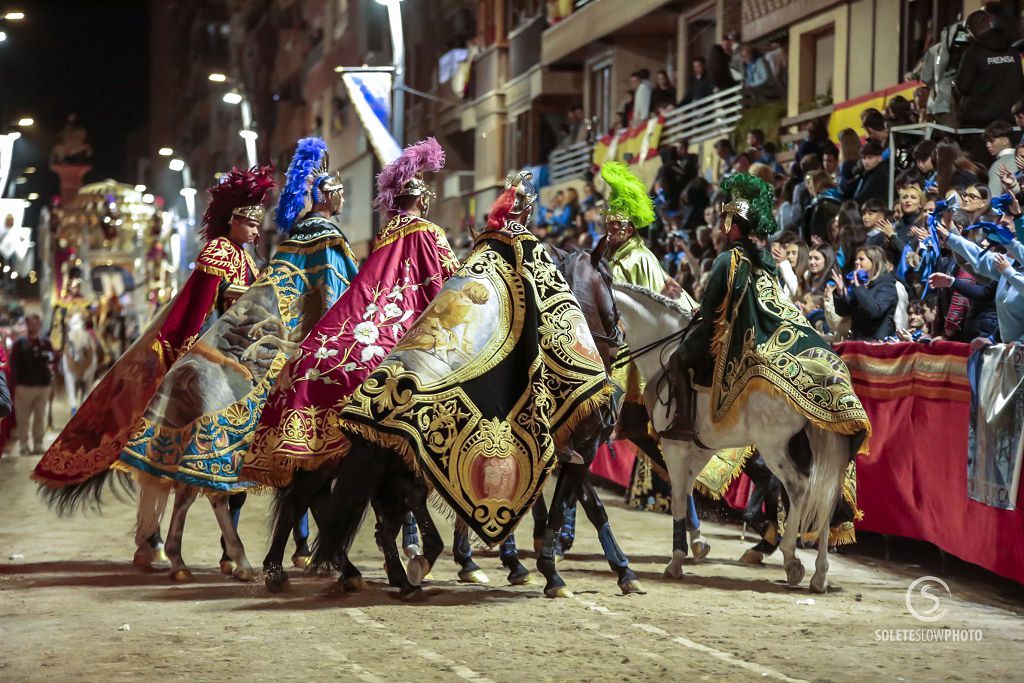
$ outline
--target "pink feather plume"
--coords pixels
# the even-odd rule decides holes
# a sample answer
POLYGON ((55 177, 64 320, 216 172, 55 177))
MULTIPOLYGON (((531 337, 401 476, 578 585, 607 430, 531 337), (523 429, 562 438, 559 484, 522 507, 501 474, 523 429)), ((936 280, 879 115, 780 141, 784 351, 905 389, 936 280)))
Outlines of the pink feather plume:
POLYGON ((398 158, 383 168, 377 177, 377 196, 374 204, 377 209, 385 213, 396 213, 395 199, 405 184, 418 175, 425 172, 436 172, 443 168, 445 161, 445 152, 433 136, 406 147, 398 158))

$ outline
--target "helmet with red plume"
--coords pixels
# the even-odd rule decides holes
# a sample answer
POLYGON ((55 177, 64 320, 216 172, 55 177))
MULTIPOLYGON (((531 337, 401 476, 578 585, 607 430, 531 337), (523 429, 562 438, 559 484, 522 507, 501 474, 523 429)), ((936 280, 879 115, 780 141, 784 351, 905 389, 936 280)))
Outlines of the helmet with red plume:
POLYGON ((247 170, 241 170, 234 168, 223 176, 218 184, 208 190, 209 196, 209 204, 203 216, 201 236, 208 239, 229 235, 231 217, 237 214, 258 221, 262 221, 266 210, 265 203, 275 186, 272 165, 266 166, 255 166, 247 170))

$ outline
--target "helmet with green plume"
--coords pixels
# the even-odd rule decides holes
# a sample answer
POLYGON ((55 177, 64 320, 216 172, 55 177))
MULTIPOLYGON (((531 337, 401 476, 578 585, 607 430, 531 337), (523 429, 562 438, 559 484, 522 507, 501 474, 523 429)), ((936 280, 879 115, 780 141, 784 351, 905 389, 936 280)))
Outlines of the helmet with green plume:
POLYGON ((721 210, 726 234, 731 230, 732 223, 736 223, 743 235, 767 238, 778 230, 774 214, 774 191, 771 185, 757 177, 744 173, 736 173, 723 179, 720 184, 721 190, 730 195, 730 200, 722 206, 721 210))
POLYGON ((627 223, 638 229, 646 227, 655 220, 654 204, 643 182, 632 173, 625 163, 610 161, 602 164, 601 175, 609 189, 606 210, 604 214, 607 223, 615 222, 627 223))

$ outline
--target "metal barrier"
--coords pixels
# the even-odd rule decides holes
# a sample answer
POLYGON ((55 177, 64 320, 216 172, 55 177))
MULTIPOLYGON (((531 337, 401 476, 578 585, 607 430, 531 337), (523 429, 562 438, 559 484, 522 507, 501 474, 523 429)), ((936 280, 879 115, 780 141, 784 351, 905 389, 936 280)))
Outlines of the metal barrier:
MULTIPOLYGON (((742 116, 743 100, 742 86, 738 85, 673 110, 666 115, 660 139, 661 144, 673 143, 686 138, 692 143, 730 135, 742 116)), ((590 142, 582 142, 552 152, 549 161, 551 183, 556 184, 582 177, 592 166, 594 144, 590 142)))

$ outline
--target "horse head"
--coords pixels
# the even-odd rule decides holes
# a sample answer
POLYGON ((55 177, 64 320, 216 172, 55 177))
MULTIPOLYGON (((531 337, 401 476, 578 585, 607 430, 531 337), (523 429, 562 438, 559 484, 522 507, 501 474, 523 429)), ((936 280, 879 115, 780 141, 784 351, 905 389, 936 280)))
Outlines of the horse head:
POLYGON ((611 273, 602 256, 604 249, 602 241, 593 252, 580 251, 569 253, 550 247, 559 269, 580 305, 599 352, 607 368, 610 368, 612 357, 623 341, 622 332, 619 326, 619 315, 613 294, 611 273))

